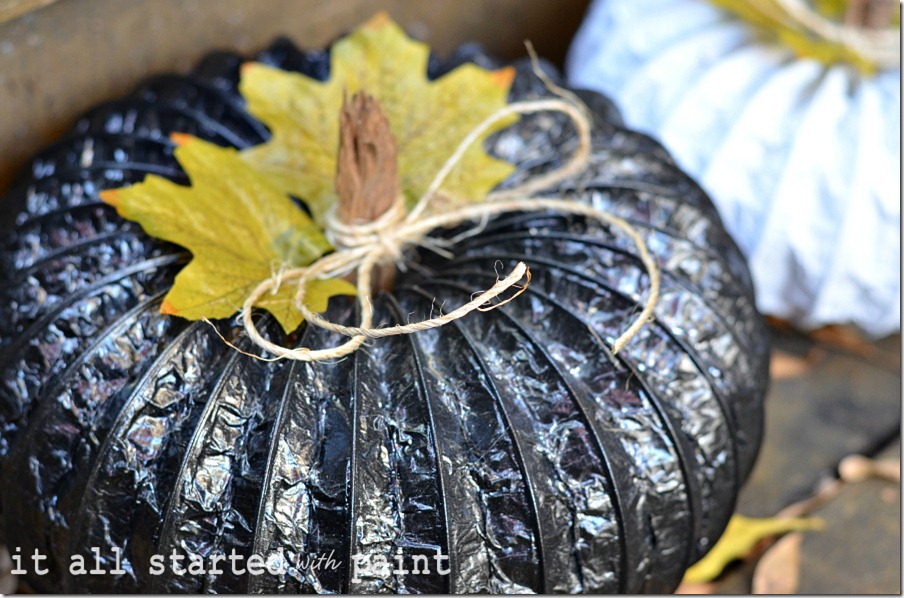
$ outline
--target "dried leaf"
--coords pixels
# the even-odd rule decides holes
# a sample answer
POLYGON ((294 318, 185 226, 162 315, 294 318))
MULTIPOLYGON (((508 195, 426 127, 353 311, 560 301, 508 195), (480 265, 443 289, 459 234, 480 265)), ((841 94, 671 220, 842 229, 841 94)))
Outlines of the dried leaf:
POLYGON ((789 532, 821 529, 823 525, 822 520, 814 518, 781 519, 775 518, 754 519, 734 514, 720 540, 708 553, 685 573, 684 582, 701 583, 716 579, 728 564, 749 555, 760 541, 789 532))
POLYGON ((677 594, 689 594, 698 595, 715 594, 717 591, 717 584, 713 582, 709 582, 701 583, 682 581, 676 589, 674 593, 677 594))
MULTIPOLYGON (((267 143, 244 150, 243 156, 285 192, 303 199, 319 223, 335 201, 334 181, 339 138, 338 117, 343 97, 363 90, 376 98, 390 121, 390 127, 397 143, 402 191, 410 205, 424 193, 438 171, 473 127, 505 104, 514 73, 510 67, 491 72, 467 63, 433 82, 426 79, 429 48, 411 39, 382 12, 331 48, 330 79, 324 82, 252 62, 243 66, 240 90, 247 100, 248 110, 270 128, 272 136, 267 143)), ((479 199, 512 172, 514 166, 488 156, 478 142, 472 145, 441 188, 443 192, 461 199, 479 199)), ((516 117, 495 124, 486 134, 509 125, 516 117)))
POLYGON ((839 463, 838 470, 841 479, 849 483, 858 483, 873 477, 897 483, 901 483, 901 465, 900 460, 883 460, 871 459, 864 456, 855 454, 845 458, 839 463))
POLYGON ((752 583, 752 593, 757 594, 794 594, 797 590, 800 574, 800 550, 803 534, 798 531, 787 535, 779 540, 763 554, 758 563, 754 572, 752 583))
POLYGON ((815 511, 823 506, 840 494, 845 484, 840 480, 832 478, 828 478, 820 481, 817 488, 813 494, 797 502, 791 504, 785 507, 776 513, 775 517, 781 519, 802 517, 815 511))
POLYGON ((788 379, 802 376, 806 374, 810 369, 822 356, 814 350, 809 352, 806 357, 801 357, 784 352, 776 349, 771 356, 770 365, 770 377, 775 380, 788 379))
POLYGON ((828 325, 810 332, 809 337, 819 343, 840 349, 850 354, 894 371, 899 371, 900 351, 884 351, 875 343, 871 342, 855 327, 848 325, 828 325))
MULTIPOLYGON (((236 313, 252 290, 281 267, 307 265, 332 248, 320 230, 292 200, 239 157, 234 149, 220 147, 182 134, 173 137, 179 146, 174 152, 193 184, 189 188, 151 174, 141 183, 125 188, 102 192, 101 199, 115 207, 121 216, 139 223, 149 235, 181 245, 192 253, 193 259, 178 275, 161 308, 161 312, 193 319, 228 317, 236 313)), ((263 297, 258 304, 273 314, 287 333, 295 329, 303 320, 294 305, 295 285, 283 285, 277 293, 263 297)), ((313 311, 324 311, 330 295, 355 294, 355 287, 345 280, 312 281, 306 289, 305 304, 313 311)))

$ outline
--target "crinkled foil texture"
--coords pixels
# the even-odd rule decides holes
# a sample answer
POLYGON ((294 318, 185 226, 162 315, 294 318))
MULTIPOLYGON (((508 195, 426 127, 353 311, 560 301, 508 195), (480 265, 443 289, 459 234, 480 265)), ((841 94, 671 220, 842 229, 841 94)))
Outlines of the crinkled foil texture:
MULTIPOLYGON (((185 131, 223 145, 245 147, 262 142, 269 132, 244 111, 237 87, 240 56, 210 54, 190 76, 161 76, 146 81, 128 98, 96 108, 79 120, 69 135, 39 155, 2 202, 0 349, 0 455, 4 540, 27 554, 40 550, 51 573, 24 580, 38 591, 335 592, 669 592, 677 585, 685 568, 714 544, 730 517, 739 485, 751 469, 761 437, 768 347, 744 262, 708 200, 655 141, 621 127, 617 111, 601 96, 583 93, 596 116, 592 162, 586 172, 549 193, 586 202, 626 219, 639 230, 662 269, 662 291, 654 319, 615 357, 611 344, 639 312, 650 284, 630 240, 607 225, 554 213, 515 213, 501 217, 456 246, 454 260, 412 251, 393 292, 375 298, 378 324, 406 322, 464 302, 520 259, 530 264, 534 279, 524 294, 500 309, 463 318, 439 329, 377 341, 336 363, 265 363, 229 349, 208 325, 159 315, 159 302, 188 256, 180 248, 153 240, 99 201, 98 191, 139 181, 150 172, 185 183, 167 134, 185 131), (150 573, 152 555, 260 555, 278 575, 150 573), (352 558, 427 559, 434 566, 436 554, 448 556, 448 574, 353 574, 352 558), (117 550, 124 575, 72 575, 72 554, 94 560, 97 547, 103 567, 113 569, 117 550)), ((527 116, 487 142, 488 151, 521 165, 506 186, 561 163, 576 144, 568 120, 552 113, 527 116)), ((256 59, 323 79, 328 76, 328 52, 302 53, 280 40, 256 59)), ((548 94, 526 65, 520 63, 512 100, 548 94)), ((466 61, 496 66, 478 50, 465 46, 446 62, 431 61, 432 77, 466 61)), ((309 327, 284 340, 300 346, 325 346, 342 339, 309 327)), ((328 316, 336 321, 354 321, 354 303, 334 298, 328 316)), ((224 336, 250 349, 232 321, 215 324, 224 336)), ((275 339, 280 333, 263 313, 264 326, 275 339)))

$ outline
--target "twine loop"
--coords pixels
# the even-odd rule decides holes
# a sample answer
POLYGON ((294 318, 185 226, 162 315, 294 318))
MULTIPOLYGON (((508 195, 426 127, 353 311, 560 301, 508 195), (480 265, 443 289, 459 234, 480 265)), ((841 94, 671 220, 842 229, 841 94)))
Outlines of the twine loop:
POLYGON ((391 256, 394 261, 400 259, 402 249, 401 245, 392 233, 405 218, 407 214, 404 205, 404 198, 400 196, 394 201, 389 209, 373 221, 360 223, 344 223, 337 215, 335 208, 326 214, 325 225, 325 235, 330 242, 337 250, 341 250, 371 247, 375 245, 381 245, 385 250, 386 255, 391 256))
POLYGON ((253 357, 270 361, 282 359, 321 361, 343 357, 357 350, 366 340, 421 331, 445 325, 474 311, 489 311, 511 301, 525 290, 530 281, 530 269, 520 261, 506 277, 500 279, 489 289, 474 294, 469 302, 445 314, 418 322, 388 327, 373 327, 371 281, 375 268, 392 260, 400 266, 404 249, 414 246, 428 247, 442 254, 448 240, 429 236, 433 230, 474 222, 477 226, 455 239, 479 233, 488 219, 506 212, 519 211, 553 211, 595 219, 618 228, 632 240, 649 278, 649 293, 642 312, 612 346, 613 354, 621 350, 652 316, 659 292, 659 270, 638 230, 624 220, 579 201, 532 196, 539 191, 550 188, 587 168, 591 148, 591 121, 588 110, 576 96, 552 83, 535 63, 535 72, 558 97, 509 104, 489 116, 466 136, 439 171, 423 196, 407 211, 401 197, 382 215, 370 223, 341 223, 333 212, 327 217, 326 235, 337 250, 304 267, 279 270, 258 285, 245 300, 239 317, 249 338, 258 347, 272 354, 274 358, 253 357), (560 112, 568 116, 575 126, 578 142, 577 150, 560 168, 529 179, 516 187, 490 193, 481 203, 466 203, 441 211, 432 209, 442 184, 468 148, 493 124, 513 114, 527 114, 546 111, 560 112), (264 338, 257 329, 252 317, 254 304, 268 292, 275 293, 280 285, 296 283, 295 306, 308 324, 349 337, 347 341, 335 347, 320 349, 283 347, 264 338), (306 283, 313 280, 345 276, 355 272, 361 322, 356 327, 330 322, 304 305, 306 283))

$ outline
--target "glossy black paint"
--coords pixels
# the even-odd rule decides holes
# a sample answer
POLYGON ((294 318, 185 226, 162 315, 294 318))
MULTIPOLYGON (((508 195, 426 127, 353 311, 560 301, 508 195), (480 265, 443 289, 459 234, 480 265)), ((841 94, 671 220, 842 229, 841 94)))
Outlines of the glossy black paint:
MULTIPOLYGON (((763 322, 755 310, 748 269, 707 197, 654 140, 623 128, 617 110, 602 96, 581 92, 596 114, 592 167, 556 192, 614 212, 639 228, 664 272, 656 318, 618 356, 610 346, 639 310, 649 283, 629 240, 599 223, 547 213, 505 215, 455 247, 455 260, 413 250, 392 294, 376 298, 377 322, 391 325, 466 301, 473 291, 491 286, 497 269, 525 260, 535 276, 526 294, 496 311, 469 316, 439 329, 375 342, 336 364, 262 363, 233 352, 205 325, 159 315, 159 302, 187 256, 181 249, 152 239, 98 200, 98 191, 139 181, 149 172, 185 182, 167 135, 175 130, 239 148, 261 143, 269 132, 245 112, 236 89, 241 57, 216 52, 190 76, 155 76, 128 98, 98 107, 79 120, 66 138, 39 154, 0 205, 0 388, 0 463, 3 534, 8 545, 46 554, 50 574, 24 580, 38 591, 335 592, 670 592, 687 566, 714 544, 730 517, 739 486, 753 465, 760 441, 769 351, 763 322), (257 555, 288 568, 284 575, 150 574, 151 556, 179 553, 257 555), (449 555, 450 574, 353 577, 352 557, 437 554, 449 555), (108 569, 118 548, 126 575, 71 575, 72 554, 92 559, 97 546, 108 569), (304 567, 305 559, 330 553, 339 567, 304 567)), ((506 186, 559 163, 575 144, 566 119, 547 114, 530 116, 487 142, 488 151, 521 165, 506 186)), ((279 40, 256 59, 323 79, 328 76, 328 52, 303 53, 279 40)), ((495 65, 475 47, 464 47, 448 61, 431 60, 432 77, 466 61, 495 65)), ((522 63, 511 99, 535 97, 547 91, 522 63)), ((285 341, 319 347, 342 340, 320 329, 303 328, 285 341)), ((354 306, 335 298, 328 313, 336 321, 354 320, 354 306)), ((243 345, 233 322, 222 321, 219 332, 243 345)))

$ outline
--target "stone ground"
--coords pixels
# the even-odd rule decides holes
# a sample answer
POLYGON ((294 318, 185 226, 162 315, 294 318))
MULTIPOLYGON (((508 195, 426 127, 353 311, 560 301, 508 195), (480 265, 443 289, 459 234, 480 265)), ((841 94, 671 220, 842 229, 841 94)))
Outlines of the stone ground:
MULTIPOLYGON (((840 593, 849 594, 872 593, 901 594, 901 488, 900 484, 901 372, 901 338, 897 335, 869 344, 846 328, 834 328, 807 336, 774 325, 772 382, 767 401, 767 432, 757 465, 742 492, 736 512, 753 517, 772 517, 788 507, 821 518, 826 525, 821 531, 805 532, 800 546, 797 593, 809 594, 840 593), (846 469, 856 458, 839 463, 850 455, 863 455, 886 467, 886 474, 868 476, 861 482, 846 469)), ((759 553, 728 569, 713 587, 697 589, 724 594, 751 593, 759 553)))

